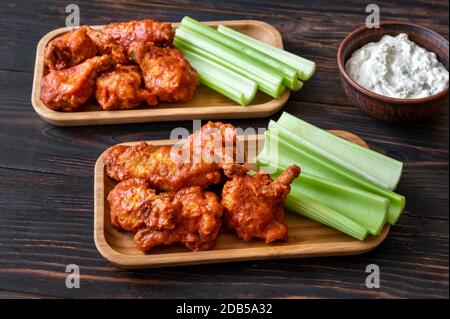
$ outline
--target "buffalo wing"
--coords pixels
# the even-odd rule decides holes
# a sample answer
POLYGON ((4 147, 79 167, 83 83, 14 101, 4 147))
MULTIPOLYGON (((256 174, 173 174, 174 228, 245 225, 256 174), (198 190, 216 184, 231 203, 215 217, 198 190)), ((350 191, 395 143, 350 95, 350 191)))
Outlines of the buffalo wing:
POLYGON ((85 61, 82 63, 67 69, 59 70, 53 70, 48 74, 42 78, 41 85, 40 97, 44 104, 51 109, 55 110, 70 111, 77 111, 94 93, 95 78, 98 72, 104 71, 112 66, 113 61, 107 54, 100 57, 94 57, 85 61))
POLYGON ((257 173, 253 176, 247 175, 244 169, 230 172, 231 180, 226 182, 223 188, 222 195, 222 203, 224 211, 224 218, 226 226, 236 231, 237 236, 246 241, 250 241, 253 237, 262 238, 267 244, 276 240, 286 240, 288 231, 284 219, 284 211, 283 206, 284 200, 290 191, 290 184, 300 173, 300 168, 295 165, 290 165, 277 179, 273 180, 268 174, 261 173, 257 173))
POLYGON ((49 43, 46 48, 44 54, 44 62, 49 70, 59 70, 68 68, 76 65, 86 60, 95 56, 97 52, 97 49, 95 44, 88 35, 86 27, 81 27, 56 38, 49 43))
POLYGON ((95 95, 101 107, 105 110, 118 110, 131 109, 137 107, 140 102, 144 101, 149 105, 156 105, 157 101, 156 97, 148 92, 147 90, 141 87, 142 83, 142 78, 140 70, 137 66, 119 66, 112 70, 104 73, 98 76, 96 80, 96 90, 95 95))

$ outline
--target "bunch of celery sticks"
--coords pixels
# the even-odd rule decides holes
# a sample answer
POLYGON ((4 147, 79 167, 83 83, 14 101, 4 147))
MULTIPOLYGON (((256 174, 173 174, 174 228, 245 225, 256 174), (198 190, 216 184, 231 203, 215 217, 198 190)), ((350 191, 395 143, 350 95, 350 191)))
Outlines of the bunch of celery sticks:
POLYGON ((405 198, 401 195, 394 192, 402 173, 403 163, 390 157, 353 143, 330 133, 289 114, 284 112, 278 121, 270 121, 268 129, 265 133, 265 143, 256 160, 260 168, 272 172, 273 177, 277 176, 287 167, 292 164, 298 164, 302 170, 301 176, 294 181, 285 202, 285 208, 327 225, 362 241, 369 235, 379 235, 386 224, 395 224, 403 211, 405 206, 405 198))
POLYGON ((258 89, 275 98, 280 97, 286 89, 297 91, 303 86, 303 82, 309 79, 315 73, 315 63, 311 61, 295 55, 262 42, 222 25, 218 26, 217 30, 208 26, 189 17, 184 17, 176 31, 174 42, 176 48, 180 50, 186 58, 196 70, 202 84, 222 94, 232 100, 242 105, 250 105, 258 89))

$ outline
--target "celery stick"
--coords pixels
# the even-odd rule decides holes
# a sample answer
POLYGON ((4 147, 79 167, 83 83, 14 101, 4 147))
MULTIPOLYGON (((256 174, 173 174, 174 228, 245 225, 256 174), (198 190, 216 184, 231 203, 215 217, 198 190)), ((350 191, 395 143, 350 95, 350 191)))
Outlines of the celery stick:
POLYGON ((319 128, 300 119, 288 113, 284 112, 277 123, 288 130, 295 138, 290 142, 297 142, 307 144, 311 150, 332 161, 350 170, 376 184, 379 186, 388 188, 392 190, 395 189, 400 179, 402 172, 403 163, 379 153, 346 140, 319 128))
POLYGON ((289 129, 285 127, 274 121, 270 121, 268 128, 278 132, 278 134, 285 139, 294 146, 303 148, 307 150, 311 153, 321 157, 327 159, 334 164, 354 173, 379 186, 384 188, 388 188, 387 185, 377 180, 367 178, 367 176, 362 176, 362 173, 359 174, 353 170, 351 168, 349 164, 340 158, 328 153, 327 150, 324 150, 317 146, 312 142, 306 140, 294 133, 294 130, 290 127, 289 129))
POLYGON ((278 74, 283 77, 283 84, 290 89, 293 90, 297 89, 296 83, 297 77, 297 70, 282 62, 268 55, 234 39, 233 38, 223 34, 212 28, 204 24, 189 17, 184 17, 181 22, 181 26, 186 27, 196 32, 241 54, 245 55, 258 62, 273 72, 278 74))
POLYGON ((244 106, 247 105, 245 101, 244 94, 240 91, 234 88, 223 82, 217 81, 217 79, 211 77, 206 73, 201 72, 197 71, 198 75, 199 75, 200 83, 212 89, 234 101, 244 106))
POLYGON ((243 105, 248 105, 253 99, 256 93, 257 87, 256 83, 229 70, 186 49, 179 47, 184 56, 196 70, 199 75, 202 84, 211 88, 214 90, 243 105))
POLYGON ((315 71, 316 65, 313 61, 308 60, 281 49, 277 48, 248 36, 241 33, 225 26, 219 24, 218 31, 235 39, 266 54, 287 64, 297 69, 299 78, 304 81, 305 81, 311 78, 315 71))
POLYGON ((220 58, 214 61, 220 63, 224 60, 238 67, 241 75, 248 77, 248 73, 256 76, 250 79, 255 81, 261 89, 266 88, 271 88, 269 95, 276 97, 276 94, 282 85, 282 77, 266 69, 251 59, 209 39, 185 27, 179 27, 176 31, 176 37, 182 40, 191 46, 196 46, 220 58))
POLYGON ((228 69, 249 79, 258 84, 258 88, 262 91, 271 96, 276 97, 280 97, 285 90, 285 86, 281 85, 277 88, 275 88, 269 84, 266 83, 265 80, 255 75, 244 72, 240 67, 230 63, 227 61, 222 59, 199 47, 190 44, 186 42, 178 37, 175 37, 174 41, 174 45, 178 48, 186 49, 187 50, 223 66, 228 69))
MULTIPOLYGON (((356 222, 368 230, 370 234, 377 235, 381 232, 386 222, 389 200, 384 197, 349 186, 344 184, 340 184, 325 180, 303 172, 291 185, 291 189, 296 193, 307 195, 319 203, 332 209, 356 222)), ((280 175, 283 170, 279 169, 278 171, 270 176, 274 177, 280 175)))
POLYGON ((367 237, 368 231, 362 226, 350 219, 340 214, 334 210, 316 201, 310 197, 295 190, 292 190, 286 198, 284 204, 287 209, 293 212, 295 212, 340 231, 346 234, 362 241, 367 237))
POLYGON ((263 164, 268 163, 279 168, 285 168, 292 164, 297 164, 302 168, 302 172, 306 173, 337 183, 342 183, 387 198, 390 202, 387 219, 390 224, 395 224, 403 210, 405 205, 405 198, 387 189, 379 187, 374 184, 322 157, 312 153, 307 149, 299 146, 295 147, 283 137, 279 134, 273 134, 273 129, 265 132, 265 143, 263 148, 257 158, 257 164, 263 164), (278 142, 278 152, 273 152, 268 148, 273 145, 278 142))

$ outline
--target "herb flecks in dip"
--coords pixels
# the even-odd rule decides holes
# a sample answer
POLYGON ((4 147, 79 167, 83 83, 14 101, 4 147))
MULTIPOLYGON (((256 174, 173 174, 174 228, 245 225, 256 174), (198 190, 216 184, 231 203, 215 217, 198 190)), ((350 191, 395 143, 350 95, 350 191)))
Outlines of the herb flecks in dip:
POLYGON ((394 37, 386 34, 379 42, 372 42, 365 45, 353 53, 346 63, 346 70, 352 79, 362 86, 371 91, 384 96, 396 98, 423 98, 436 94, 448 87, 449 81, 449 73, 442 64, 438 60, 435 53, 430 52, 411 41, 406 33, 402 33, 394 37))

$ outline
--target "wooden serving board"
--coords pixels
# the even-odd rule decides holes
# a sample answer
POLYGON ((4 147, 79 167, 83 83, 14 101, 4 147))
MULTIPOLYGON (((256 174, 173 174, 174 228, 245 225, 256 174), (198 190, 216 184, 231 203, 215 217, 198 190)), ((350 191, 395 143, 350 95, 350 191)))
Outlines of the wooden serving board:
MULTIPOLYGON (((214 249, 209 251, 193 252, 180 245, 164 247, 150 254, 145 254, 139 251, 135 246, 132 233, 119 231, 112 227, 110 221, 110 209, 107 196, 117 183, 104 174, 103 154, 96 161, 94 188, 94 235, 96 247, 102 256, 117 266, 128 268, 146 268, 200 264, 265 259, 295 258, 360 254, 370 251, 379 245, 386 237, 389 231, 388 224, 379 236, 369 237, 364 241, 359 241, 326 226, 292 212, 286 211, 286 222, 288 226, 288 240, 284 242, 279 242, 268 244, 256 239, 250 242, 245 242, 237 237, 230 231, 222 230, 218 237, 214 249)), ((260 149, 264 142, 263 135, 245 136, 246 147, 260 149)), ((351 133, 343 131, 331 131, 332 133, 366 147, 367 145, 362 139, 351 133)), ((174 145, 174 140, 162 140, 158 141, 148 141, 155 145, 174 145)), ((133 145, 139 142, 122 143, 128 145, 133 145)))
MULTIPOLYGON (((50 40, 70 30, 70 28, 60 28, 52 31, 42 37, 37 46, 35 68, 31 101, 35 110, 41 118, 55 125, 62 126, 75 126, 109 124, 133 123, 180 120, 205 119, 222 119, 267 117, 276 112, 286 103, 290 94, 289 89, 279 98, 275 99, 259 91, 251 105, 245 107, 238 104, 204 86, 199 86, 192 100, 181 103, 161 103, 156 106, 141 106, 137 109, 117 111, 103 111, 95 100, 88 102, 78 112, 61 112, 52 110, 46 107, 39 98, 41 80, 47 71, 43 62, 44 50, 50 40)), ((264 22, 253 20, 238 20, 234 21, 218 21, 206 22, 209 26, 225 25, 279 48, 283 48, 282 38, 277 29, 271 25, 264 22)), ((98 30, 104 26, 94 26, 98 30)), ((178 23, 172 25, 177 28, 178 23)))

